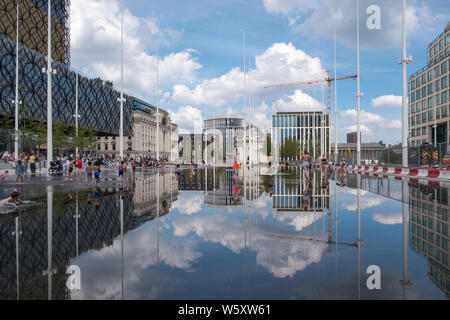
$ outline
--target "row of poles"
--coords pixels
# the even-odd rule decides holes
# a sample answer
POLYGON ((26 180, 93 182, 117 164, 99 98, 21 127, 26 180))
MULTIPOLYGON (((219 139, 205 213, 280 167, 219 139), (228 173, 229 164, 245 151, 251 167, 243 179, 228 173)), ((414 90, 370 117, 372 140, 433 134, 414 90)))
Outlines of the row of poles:
MULTIPOLYGON (((52 75, 56 75, 56 69, 52 69, 52 53, 51 6, 51 0, 48 0, 48 37, 47 68, 43 68, 42 72, 47 74, 47 168, 50 168, 50 163, 53 159, 52 110, 52 75)), ((16 61, 15 98, 13 102, 15 105, 15 123, 14 146, 14 152, 17 160, 19 152, 19 105, 23 103, 19 99, 19 2, 16 5, 16 61)), ((126 100, 124 97, 124 22, 123 8, 124 10, 123 0, 121 2, 121 73, 120 96, 118 100, 120 103, 120 127, 119 131, 120 139, 120 158, 124 159, 124 143, 123 139, 124 123, 124 103, 126 100)), ((78 110, 78 73, 76 73, 76 88, 75 119, 76 135, 78 135, 78 121, 80 117, 78 110)), ((156 138, 157 159, 160 155, 159 148, 159 107, 156 107, 157 129, 156 138)), ((158 52, 156 72, 157 76, 156 83, 156 104, 158 104, 159 88, 158 89, 159 75, 158 67, 159 63, 159 54, 158 52)), ((78 148, 76 148, 76 154, 78 154, 78 148)))

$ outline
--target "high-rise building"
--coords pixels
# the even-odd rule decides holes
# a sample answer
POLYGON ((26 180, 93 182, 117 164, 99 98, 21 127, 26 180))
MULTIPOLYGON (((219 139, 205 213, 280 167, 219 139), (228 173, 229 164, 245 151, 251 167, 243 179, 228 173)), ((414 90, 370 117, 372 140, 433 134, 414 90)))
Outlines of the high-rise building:
POLYGON ((430 43, 427 49, 427 65, 410 76, 408 85, 409 93, 409 145, 413 147, 418 146, 426 142, 435 144, 435 137, 434 126, 436 122, 436 137, 437 143, 448 143, 450 138, 449 133, 449 102, 450 52, 450 23, 448 23, 444 31, 435 39, 430 43))
MULTIPOLYGON (((310 153, 312 157, 318 158, 323 154, 331 154, 330 145, 329 120, 329 116, 320 111, 312 111, 310 112, 279 112, 272 116, 272 151, 276 161, 283 160, 286 158, 282 153, 282 148, 288 140, 297 142, 302 151, 306 150, 310 153)), ((289 156, 290 160, 298 160, 300 157, 300 151, 298 154, 289 156)))

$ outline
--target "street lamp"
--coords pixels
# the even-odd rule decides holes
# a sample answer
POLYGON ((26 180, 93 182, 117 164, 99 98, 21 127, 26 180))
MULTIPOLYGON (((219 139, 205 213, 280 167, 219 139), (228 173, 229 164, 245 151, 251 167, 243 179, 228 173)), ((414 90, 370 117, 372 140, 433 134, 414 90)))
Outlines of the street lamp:
POLYGON ((76 157, 78 157, 79 150, 78 147, 78 142, 79 144, 78 137, 78 123, 80 116, 78 113, 78 96, 79 76, 77 72, 76 74, 76 88, 75 106, 75 115, 73 115, 75 119, 76 135, 76 157))
POLYGON ((120 103, 120 140, 119 144, 120 150, 120 159, 123 160, 124 156, 124 150, 123 123, 124 119, 123 118, 123 104, 125 100, 123 95, 124 85, 123 64, 123 48, 124 50, 123 41, 124 36, 123 9, 123 0, 121 2, 121 87, 120 98, 118 99, 120 103))
POLYGON ((360 90, 360 61, 359 48, 360 44, 359 27, 359 0, 357 0, 357 95, 356 93, 357 101, 357 165, 361 165, 361 141, 360 118, 360 99, 363 95, 360 90))
POLYGON ((51 28, 51 0, 48 0, 48 43, 47 64, 47 68, 43 68, 42 72, 47 74, 47 168, 50 168, 50 164, 53 159, 53 151, 52 120, 52 80, 51 76, 56 73, 56 69, 52 69, 52 58, 51 35, 52 37, 51 28))
POLYGON ((17 2, 16 13, 16 74, 15 100, 12 101, 15 105, 15 122, 14 145, 14 149, 15 159, 19 159, 19 120, 18 122, 19 114, 19 104, 22 104, 22 101, 19 101, 19 59, 18 61, 19 53, 19 5, 17 2))
POLYGON ((402 165, 404 168, 408 167, 408 151, 407 147, 408 129, 408 114, 407 85, 407 64, 412 61, 412 57, 406 57, 406 14, 405 12, 406 8, 406 4, 404 0, 402 2, 402 48, 403 54, 401 60, 400 58, 399 64, 402 64, 402 71, 403 75, 402 82, 402 165))

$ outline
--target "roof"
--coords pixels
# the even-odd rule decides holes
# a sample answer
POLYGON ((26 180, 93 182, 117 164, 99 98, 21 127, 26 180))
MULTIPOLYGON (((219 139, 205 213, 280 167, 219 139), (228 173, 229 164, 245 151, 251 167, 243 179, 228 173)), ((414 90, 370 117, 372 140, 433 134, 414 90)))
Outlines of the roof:
POLYGON ((242 117, 238 115, 233 115, 230 114, 226 115, 220 115, 210 116, 206 119, 208 120, 221 119, 239 119, 243 120, 243 118, 242 117))
MULTIPOLYGON (((373 142, 369 143, 361 143, 361 149, 367 148, 368 149, 385 149, 385 147, 376 142, 373 142)), ((357 149, 357 144, 355 143, 338 143, 338 148, 341 149, 349 149, 347 148, 353 149, 357 149)), ((334 148, 335 144, 332 143, 332 147, 334 148)))

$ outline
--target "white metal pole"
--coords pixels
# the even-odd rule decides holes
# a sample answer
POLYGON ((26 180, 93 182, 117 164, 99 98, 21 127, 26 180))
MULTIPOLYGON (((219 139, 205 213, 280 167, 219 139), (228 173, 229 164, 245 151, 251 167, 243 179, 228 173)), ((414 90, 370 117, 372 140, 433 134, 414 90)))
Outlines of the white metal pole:
POLYGON ((123 11, 124 5, 122 0, 121 3, 121 83, 120 104, 120 140, 119 144, 120 150, 120 159, 123 160, 124 158, 124 148, 123 125, 124 127, 123 120, 124 122, 123 115, 123 106, 124 98, 123 94, 124 86, 123 62, 124 48, 124 32, 123 11))
POLYGON ((359 27, 359 0, 357 0, 357 165, 361 165, 361 141, 360 120, 360 99, 362 95, 360 91, 360 61, 359 48, 360 44, 359 27))
POLYGON ((403 75, 402 84, 403 93, 402 98, 402 166, 406 168, 408 165, 407 138, 408 140, 408 116, 407 85, 407 65, 412 59, 406 57, 406 13, 405 15, 406 5, 405 0, 402 0, 402 38, 403 54, 401 64, 402 62, 402 71, 403 75))
POLYGON ((157 112, 156 116, 157 120, 157 141, 156 145, 157 151, 157 159, 159 162, 160 154, 160 141, 159 122, 160 122, 159 117, 158 96, 159 98, 159 44, 157 40, 157 52, 156 71, 156 78, 157 76, 156 83, 156 104, 157 112))
POLYGON ((53 72, 52 67, 52 58, 51 35, 52 37, 51 30, 51 0, 48 0, 48 44, 47 71, 46 69, 47 77, 47 168, 50 168, 50 163, 53 159, 53 151, 52 120, 52 79, 51 77, 53 72))
POLYGON ((339 158, 338 157, 338 112, 337 93, 337 61, 336 63, 337 57, 337 48, 336 41, 337 43, 336 29, 335 31, 335 41, 334 45, 335 53, 335 82, 334 80, 335 88, 335 163, 337 163, 339 158))
POLYGON ((76 88, 75 106, 75 113, 74 118, 75 116, 76 137, 77 141, 76 148, 76 157, 78 157, 79 150, 78 145, 78 121, 79 117, 78 110, 78 102, 79 76, 77 72, 76 75, 76 88))
POLYGON ((16 78, 15 99, 14 104, 15 102, 15 125, 14 142, 14 146, 15 162, 19 157, 19 123, 18 119, 19 115, 19 5, 17 2, 16 19, 16 78))

